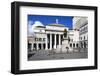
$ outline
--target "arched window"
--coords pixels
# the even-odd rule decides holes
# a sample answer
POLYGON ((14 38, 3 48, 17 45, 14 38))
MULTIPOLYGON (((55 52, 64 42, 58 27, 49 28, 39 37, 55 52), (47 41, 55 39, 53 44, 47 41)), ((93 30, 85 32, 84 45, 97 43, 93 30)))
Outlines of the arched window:
POLYGON ((70 43, 70 47, 72 47, 72 43, 70 43))
POLYGON ((81 48, 83 48, 83 43, 81 41, 81 48))
POLYGON ((31 43, 28 43, 28 49, 31 49, 31 45, 32 47, 31 43))
POLYGON ((85 41, 85 37, 84 35, 84 39, 85 41))
POLYGON ((41 49, 41 44, 39 44, 39 49, 41 49))
POLYGON ((78 42, 76 45, 77 49, 78 47, 78 42))
POLYGON ((36 43, 34 43, 34 49, 36 49, 36 43))
POLYGON ((84 43, 84 48, 86 48, 86 44, 87 45, 85 41, 84 43))

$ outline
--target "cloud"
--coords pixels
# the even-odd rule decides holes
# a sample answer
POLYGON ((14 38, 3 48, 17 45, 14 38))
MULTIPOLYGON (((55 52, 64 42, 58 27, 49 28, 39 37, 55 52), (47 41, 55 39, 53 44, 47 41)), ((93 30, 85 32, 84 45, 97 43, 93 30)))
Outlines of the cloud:
POLYGON ((34 28, 37 26, 44 26, 40 21, 36 21, 35 20, 34 25, 32 21, 29 21, 28 24, 28 36, 35 36, 34 32, 39 32, 40 30, 34 28))
POLYGON ((33 21, 29 20, 31 21, 28 21, 28 36, 34 36, 34 32, 31 30, 32 28, 33 21))
POLYGON ((35 21, 33 25, 32 26, 32 30, 35 31, 33 29, 37 26, 45 26, 39 21, 35 21))

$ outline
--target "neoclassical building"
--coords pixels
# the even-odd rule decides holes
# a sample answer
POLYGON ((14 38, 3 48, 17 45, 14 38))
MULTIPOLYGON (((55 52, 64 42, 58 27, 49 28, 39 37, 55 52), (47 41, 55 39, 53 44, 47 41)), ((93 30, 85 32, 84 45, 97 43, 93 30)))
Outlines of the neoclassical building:
POLYGON ((73 28, 76 29, 80 30, 79 31, 79 35, 80 47, 83 48, 88 48, 88 18, 86 17, 77 17, 77 16, 73 18, 73 26, 74 24, 73 28))
POLYGON ((34 51, 43 50, 53 50, 57 53, 62 52, 60 51, 65 52, 68 50, 69 51, 73 51, 74 48, 78 48, 79 46, 79 30, 75 29, 70 29, 61 24, 57 23, 59 22, 57 20, 56 23, 50 24, 45 26, 41 25, 34 26, 32 29, 34 30, 34 34, 33 34, 29 36, 28 37, 28 49, 32 50, 30 51, 36 50, 34 51), (67 30, 65 31, 67 35, 65 38, 64 34, 64 30, 67 30))

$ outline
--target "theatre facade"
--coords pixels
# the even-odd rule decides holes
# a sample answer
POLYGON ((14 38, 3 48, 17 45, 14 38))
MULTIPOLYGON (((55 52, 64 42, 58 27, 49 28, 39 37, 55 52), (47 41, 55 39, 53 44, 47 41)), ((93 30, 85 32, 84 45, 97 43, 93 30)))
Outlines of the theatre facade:
POLYGON ((45 50, 49 51, 50 50, 56 52, 54 53, 59 53, 63 52, 64 53, 70 51, 68 52, 73 52, 73 51, 77 52, 79 50, 77 50, 79 47, 79 30, 75 29, 70 29, 61 24, 59 24, 56 22, 57 23, 46 25, 48 26, 42 26, 38 25, 33 28, 34 32, 34 34, 30 36, 28 36, 28 47, 29 51, 40 51, 45 50))

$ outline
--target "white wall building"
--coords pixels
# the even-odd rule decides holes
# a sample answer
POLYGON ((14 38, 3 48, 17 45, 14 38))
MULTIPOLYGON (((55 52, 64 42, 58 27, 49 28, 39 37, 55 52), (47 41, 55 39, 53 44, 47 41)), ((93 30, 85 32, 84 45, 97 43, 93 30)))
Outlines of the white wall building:
POLYGON ((70 48, 74 49, 72 48, 78 48, 79 46, 79 31, 75 29, 71 30, 70 29, 68 34, 70 38, 70 48))
POLYGON ((66 52, 67 48, 66 50, 67 46, 70 52, 71 50, 72 52, 73 48, 78 48, 79 42, 79 31, 77 30, 69 30, 68 28, 61 24, 58 24, 57 20, 56 23, 47 25, 48 26, 38 25, 34 26, 33 24, 34 27, 32 29, 34 30, 34 34, 33 34, 30 36, 28 36, 28 46, 29 50, 31 47, 31 50, 42 50, 40 49, 49 50, 55 50, 56 54, 57 53, 61 52, 61 50, 64 52, 66 52), (67 31, 67 37, 65 38, 64 36, 64 32, 65 28, 67 31))
POLYGON ((74 24, 73 28, 76 29, 80 30, 79 31, 79 35, 80 47, 83 48, 87 48, 88 46, 88 18, 86 17, 74 17, 73 20, 73 26, 74 24))

